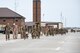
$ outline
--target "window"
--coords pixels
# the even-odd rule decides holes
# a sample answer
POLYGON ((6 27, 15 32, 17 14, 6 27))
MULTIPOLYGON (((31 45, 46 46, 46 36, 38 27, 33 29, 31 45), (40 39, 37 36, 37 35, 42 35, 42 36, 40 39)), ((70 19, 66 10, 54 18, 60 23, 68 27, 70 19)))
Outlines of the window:
POLYGON ((3 20, 3 22, 6 22, 6 20, 3 20))
POLYGON ((15 21, 18 22, 18 20, 15 21))

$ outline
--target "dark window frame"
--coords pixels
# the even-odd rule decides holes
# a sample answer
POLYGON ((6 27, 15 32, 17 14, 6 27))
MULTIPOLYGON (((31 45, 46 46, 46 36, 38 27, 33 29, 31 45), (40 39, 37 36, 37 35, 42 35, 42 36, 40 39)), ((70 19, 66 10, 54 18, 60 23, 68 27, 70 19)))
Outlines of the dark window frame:
POLYGON ((18 20, 14 20, 17 22, 18 22, 18 20))
POLYGON ((4 22, 6 22, 5 18, 3 21, 4 22))

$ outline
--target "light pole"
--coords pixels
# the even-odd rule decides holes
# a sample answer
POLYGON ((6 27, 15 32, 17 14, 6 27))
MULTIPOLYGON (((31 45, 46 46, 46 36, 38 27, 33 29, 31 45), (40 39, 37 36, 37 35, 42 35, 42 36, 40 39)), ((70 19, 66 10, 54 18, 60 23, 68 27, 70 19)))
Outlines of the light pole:
POLYGON ((67 21, 65 16, 65 27, 67 27, 66 24, 67 21))

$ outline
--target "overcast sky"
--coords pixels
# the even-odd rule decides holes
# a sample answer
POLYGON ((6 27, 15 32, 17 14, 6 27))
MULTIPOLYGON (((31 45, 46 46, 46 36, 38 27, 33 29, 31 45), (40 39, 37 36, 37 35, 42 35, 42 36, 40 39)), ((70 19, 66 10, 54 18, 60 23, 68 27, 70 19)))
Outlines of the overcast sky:
MULTIPOLYGON (((41 12, 41 17, 42 19, 40 20, 44 21, 55 22, 60 22, 62 20, 63 24, 64 22, 64 26, 71 27, 80 27, 80 0, 41 0, 42 4, 41 2, 41 9, 42 7, 41 12), (60 20, 61 16, 61 12, 62 14, 62 19, 61 19, 60 20), (44 17, 43 15, 44 13, 44 17)), ((33 17, 33 0, 16 0, 16 11, 15 8, 15 0, 0 0, 0 7, 6 7, 14 11, 15 11, 20 14, 24 16, 25 18, 26 16, 26 21, 32 21, 33 17)))

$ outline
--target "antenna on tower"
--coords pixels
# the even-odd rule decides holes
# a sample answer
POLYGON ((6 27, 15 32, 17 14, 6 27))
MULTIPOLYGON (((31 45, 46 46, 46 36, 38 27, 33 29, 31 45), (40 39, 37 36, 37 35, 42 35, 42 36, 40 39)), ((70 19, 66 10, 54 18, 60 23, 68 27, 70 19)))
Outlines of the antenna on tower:
POLYGON ((16 0, 14 2, 15 8, 15 12, 16 10, 17 3, 16 0))
MULTIPOLYGON (((16 8, 17 4, 16 6, 16 0, 14 0, 14 9, 16 12, 16 8)), ((15 17, 13 21, 14 24, 15 22, 15 18, 17 17, 15 17)), ((16 16, 15 14, 13 15, 16 16)))
POLYGON ((62 22, 62 18, 63 18, 62 12, 61 11, 60 18, 61 23, 62 22))
POLYGON ((66 24, 67 20, 65 16, 65 27, 67 27, 66 24))

